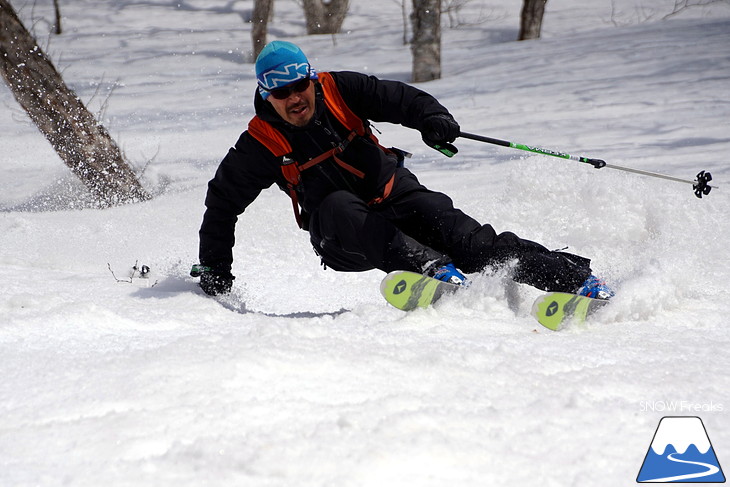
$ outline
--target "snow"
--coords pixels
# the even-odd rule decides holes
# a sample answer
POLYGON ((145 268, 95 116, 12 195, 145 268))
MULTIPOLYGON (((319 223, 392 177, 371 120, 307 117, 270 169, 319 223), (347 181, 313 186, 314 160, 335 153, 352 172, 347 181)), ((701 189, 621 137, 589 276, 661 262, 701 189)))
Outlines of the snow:
MULTIPOLYGON (((601 159, 607 162, 691 180, 699 170, 711 170, 717 189, 701 200, 693 196, 691 186, 463 140, 456 141, 460 154, 449 160, 422 144, 417 132, 381 123, 381 142, 413 151, 410 167, 427 186, 447 192, 468 213, 505 231, 593 258, 595 270, 617 286, 618 296, 589 323, 554 333, 540 327, 528 314, 537 290, 507 284, 499 274, 474 275, 472 288, 430 309, 407 313, 388 307, 377 291, 382 272, 343 274, 321 269, 304 233, 296 229, 287 196, 266 190, 239 220, 233 272, 237 277, 232 297, 207 298, 187 274, 197 255, 197 237, 207 182, 252 115, 253 76, 245 17, 253 5, 247 1, 79 0, 62 4, 64 35, 48 37, 51 3, 13 2, 71 85, 117 139, 154 200, 100 211, 89 205, 84 191, 2 85, 0 98, 0 266, 3 270, 0 322, 0 486, 149 486, 248 485, 257 486, 632 485, 661 416, 701 416, 720 462, 730 454, 729 264, 730 44, 730 5, 725 1, 686 10, 665 20, 674 1, 606 0, 547 2, 543 40, 516 43, 520 2, 472 1, 457 12, 458 28, 444 28, 443 79, 421 85, 451 110, 465 131, 601 159), (151 267, 152 277, 124 282, 135 263, 151 267)), ((319 70, 352 69, 407 82, 410 70, 410 48, 404 45, 400 4, 387 0, 354 1, 342 35, 308 37, 296 2, 278 3, 269 36, 299 43, 319 70)))

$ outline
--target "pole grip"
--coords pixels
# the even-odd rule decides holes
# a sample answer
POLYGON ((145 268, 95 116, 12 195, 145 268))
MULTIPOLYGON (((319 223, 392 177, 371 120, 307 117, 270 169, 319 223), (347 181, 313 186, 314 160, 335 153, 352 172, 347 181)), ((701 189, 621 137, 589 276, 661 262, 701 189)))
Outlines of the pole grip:
POLYGON ((606 166, 608 164, 603 160, 599 159, 587 158, 581 158, 581 162, 584 162, 593 165, 595 169, 600 169, 606 166))

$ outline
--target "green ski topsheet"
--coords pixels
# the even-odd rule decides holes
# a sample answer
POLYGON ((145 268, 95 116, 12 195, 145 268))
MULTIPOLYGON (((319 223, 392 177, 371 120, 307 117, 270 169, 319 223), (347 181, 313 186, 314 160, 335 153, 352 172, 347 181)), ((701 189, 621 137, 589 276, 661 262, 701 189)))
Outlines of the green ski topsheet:
POLYGON ((538 297, 534 303, 532 309, 532 315, 537 319, 539 323, 549 329, 557 331, 568 322, 572 320, 576 322, 581 323, 585 321, 587 317, 601 307, 608 303, 608 301, 568 293, 552 292, 538 297))
POLYGON ((393 271, 385 276, 381 282, 380 289, 381 293, 388 302, 395 307, 408 312, 418 307, 425 308, 433 304, 445 293, 453 292, 458 289, 459 285, 444 282, 418 273, 407 271, 393 271))
MULTIPOLYGON (((385 276, 381 282, 380 290, 385 299, 393 306, 404 311, 408 311, 418 308, 427 308, 436 302, 443 295, 457 291, 461 286, 441 281, 418 273, 407 271, 393 271, 385 276)), ((549 292, 538 297, 532 307, 531 313, 539 323, 551 330, 558 331, 568 322, 572 321, 580 323, 585 321, 587 317, 601 307, 608 303, 608 301, 567 293, 549 292)))

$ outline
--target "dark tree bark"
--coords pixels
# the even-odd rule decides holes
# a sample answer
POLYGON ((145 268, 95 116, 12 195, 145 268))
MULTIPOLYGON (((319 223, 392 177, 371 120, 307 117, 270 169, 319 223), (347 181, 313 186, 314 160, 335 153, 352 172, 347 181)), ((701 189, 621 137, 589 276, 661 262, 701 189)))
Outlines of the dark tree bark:
POLYGON ((149 198, 125 160, 119 148, 103 126, 99 124, 77 96, 65 83, 53 64, 21 22, 7 0, 0 0, 0 72, 16 99, 65 163, 82 181, 102 206, 110 206, 149 198))
POLYGON ((59 0, 53 0, 55 13, 55 34, 59 35, 62 34, 61 17, 59 2, 59 0))
POLYGON ((271 17, 273 6, 273 0, 254 0, 254 7, 251 21, 252 23, 251 35, 253 48, 253 59, 256 59, 267 42, 267 35, 268 23, 271 17))
POLYGON ((538 39, 541 33, 541 28, 545 5, 548 0, 524 0, 521 16, 521 25, 518 40, 538 39))
POLYGON ((419 82, 440 79, 441 75, 441 30, 440 26, 441 8, 441 0, 413 0, 413 11, 411 16, 413 32, 412 48, 413 64, 412 74, 414 82, 419 82))
POLYGON ((349 7, 349 0, 330 0, 326 2, 323 0, 303 0, 304 11, 308 35, 319 34, 334 34, 339 33, 342 25, 346 17, 349 7))

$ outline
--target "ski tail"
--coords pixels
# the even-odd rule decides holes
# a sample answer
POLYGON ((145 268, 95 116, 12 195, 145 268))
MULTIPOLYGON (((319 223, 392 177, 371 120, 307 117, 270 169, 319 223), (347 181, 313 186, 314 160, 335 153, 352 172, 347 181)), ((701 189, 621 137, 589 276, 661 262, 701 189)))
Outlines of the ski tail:
POLYGON ((531 313, 538 321, 542 325, 551 330, 558 331, 570 321, 581 323, 597 310, 610 302, 606 300, 596 299, 569 293, 550 292, 537 298, 532 307, 531 313))
POLYGON ((418 308, 427 308, 437 301, 444 295, 455 291, 461 287, 458 285, 441 281, 418 273, 407 271, 393 271, 384 277, 380 286, 381 293, 390 304, 399 309, 409 311, 418 308))

